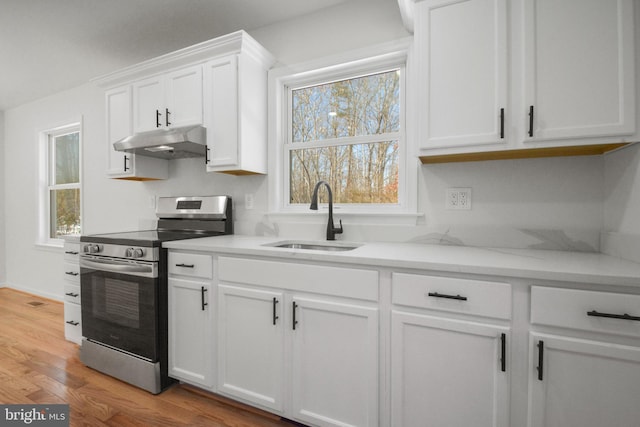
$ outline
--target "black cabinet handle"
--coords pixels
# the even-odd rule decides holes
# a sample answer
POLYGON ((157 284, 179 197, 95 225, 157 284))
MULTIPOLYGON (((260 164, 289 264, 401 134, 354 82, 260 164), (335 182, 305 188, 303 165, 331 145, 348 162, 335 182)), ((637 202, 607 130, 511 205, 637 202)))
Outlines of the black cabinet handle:
POLYGON ((529 109, 529 129, 528 133, 529 137, 533 137, 534 116, 534 107, 532 104, 529 109))
POLYGON ((79 325, 79 322, 75 321, 66 321, 66 323, 72 325, 72 326, 76 326, 79 325))
POLYGON ((65 254, 74 255, 78 255, 78 252, 76 251, 65 251, 65 254))
POLYGON ((130 169, 127 164, 128 159, 129 160, 127 156, 125 154, 124 159, 124 172, 125 172, 130 169))
POLYGON ((460 295, 455 295, 441 294, 437 292, 429 292, 428 295, 430 297, 441 298, 459 300, 464 301, 468 300, 466 299, 468 298, 460 295))
POLYGON ((181 263, 179 264, 175 264, 177 268, 178 267, 189 268, 194 268, 195 265, 193 264, 187 264, 181 263))
POLYGON ((543 373, 544 365, 543 367, 544 359, 544 342, 541 340, 539 340, 537 345, 538 347, 538 364, 537 368, 538 374, 538 380, 542 381, 543 379, 543 373))
POLYGON ((158 110, 156 110, 156 126, 157 128, 161 127, 160 118, 160 116, 163 114, 158 110))
POLYGON ((202 311, 204 311, 206 306, 209 304, 206 301, 205 292, 206 294, 207 290, 203 285, 201 288, 201 307, 202 311))
POLYGON ((70 296, 74 298, 78 297, 80 295, 76 293, 68 292, 70 293, 65 293, 65 295, 70 296))
POLYGON ((277 305, 279 302, 276 297, 273 297, 273 312, 272 317, 273 321, 273 325, 276 325, 276 321, 280 318, 277 315, 277 305))
POLYGON ((65 272, 66 275, 77 276, 80 274, 76 272, 68 271, 70 272, 65 272))
POLYGON ((501 337, 501 370, 502 372, 506 372, 506 334, 502 332, 501 337))
POLYGON ((296 319, 296 310, 298 306, 296 302, 294 301, 292 304, 292 325, 294 331, 298 322, 296 319))
POLYGON ((205 164, 209 164, 210 160, 209 154, 210 152, 210 148, 208 147, 206 148, 205 157, 205 164))
POLYGON ((503 139, 504 139, 504 131, 505 121, 504 108, 501 108, 500 111, 500 138, 503 139))
POLYGON ((170 112, 167 107, 165 110, 165 122, 167 127, 171 125, 171 121, 170 123, 169 118, 170 112))
POLYGON ((595 310, 594 310, 586 312, 588 316, 597 317, 611 318, 618 319, 636 321, 640 321, 640 317, 638 316, 633 316, 626 313, 622 314, 601 313, 595 310))

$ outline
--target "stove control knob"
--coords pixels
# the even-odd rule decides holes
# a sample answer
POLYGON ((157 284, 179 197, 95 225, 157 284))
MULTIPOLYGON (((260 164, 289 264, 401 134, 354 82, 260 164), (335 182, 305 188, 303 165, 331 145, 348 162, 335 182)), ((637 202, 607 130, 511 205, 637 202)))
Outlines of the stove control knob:
POLYGON ((85 253, 91 253, 89 254, 101 252, 100 251, 101 249, 99 245, 95 244, 87 244, 89 245, 85 245, 83 249, 85 253))
POLYGON ((136 258, 140 258, 144 256, 144 250, 141 248, 137 248, 133 250, 133 257, 136 258))
POLYGON ((132 248, 127 248, 125 251, 125 257, 133 257, 133 253, 134 249, 132 248))

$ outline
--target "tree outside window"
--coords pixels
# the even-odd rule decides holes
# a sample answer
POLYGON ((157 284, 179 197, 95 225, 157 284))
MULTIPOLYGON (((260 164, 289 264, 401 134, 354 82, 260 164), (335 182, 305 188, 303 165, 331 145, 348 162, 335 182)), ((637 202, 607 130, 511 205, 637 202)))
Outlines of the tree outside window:
POLYGON ((48 156, 48 207, 49 229, 48 238, 53 239, 58 239, 71 234, 81 234, 80 199, 80 131, 76 128, 48 133, 48 142, 47 146, 48 156))
POLYGON ((287 145, 289 172, 289 201, 292 205, 309 203, 315 183, 321 180, 328 181, 333 190, 334 202, 342 204, 399 204, 399 154, 401 119, 401 89, 400 68, 322 84, 290 90, 291 102, 290 116, 291 130, 290 141, 287 145))

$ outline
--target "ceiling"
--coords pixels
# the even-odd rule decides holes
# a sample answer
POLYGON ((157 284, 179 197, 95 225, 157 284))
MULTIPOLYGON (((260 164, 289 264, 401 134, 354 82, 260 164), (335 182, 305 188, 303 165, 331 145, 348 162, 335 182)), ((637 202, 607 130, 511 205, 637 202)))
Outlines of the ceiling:
POLYGON ((241 29, 248 31, 307 14, 351 0, 0 0, 0 112, 36 99, 84 84, 93 78, 151 58, 241 29))

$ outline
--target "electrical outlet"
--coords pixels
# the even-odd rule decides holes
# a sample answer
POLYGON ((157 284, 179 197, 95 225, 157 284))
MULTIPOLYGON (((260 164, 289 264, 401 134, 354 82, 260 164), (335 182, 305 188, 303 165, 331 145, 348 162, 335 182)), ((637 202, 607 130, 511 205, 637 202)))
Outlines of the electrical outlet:
POLYGON ((250 210, 254 209, 254 195, 249 193, 245 194, 245 208, 246 210, 250 210))
POLYGON ((471 210, 471 206, 472 202, 471 197, 471 188, 448 188, 446 191, 446 197, 445 206, 447 210, 471 210))

